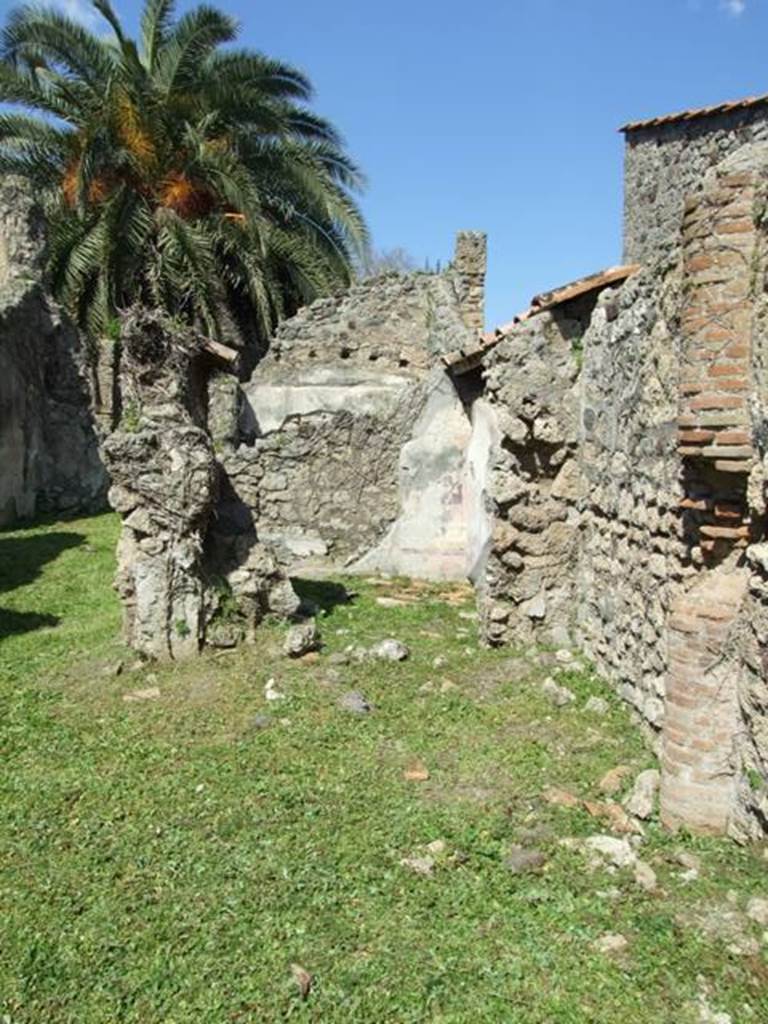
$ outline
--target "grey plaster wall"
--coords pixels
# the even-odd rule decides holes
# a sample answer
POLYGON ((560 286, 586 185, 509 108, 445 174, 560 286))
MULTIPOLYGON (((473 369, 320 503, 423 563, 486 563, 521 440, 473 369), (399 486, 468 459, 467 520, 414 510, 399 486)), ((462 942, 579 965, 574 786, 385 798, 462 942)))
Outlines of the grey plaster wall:
POLYGON ((741 111, 631 131, 626 138, 624 184, 624 262, 646 262, 662 255, 674 246, 682 215, 684 197, 698 189, 706 172, 745 143, 768 140, 768 103, 741 111))
POLYGON ((424 386, 424 400, 418 416, 410 425, 406 441, 400 448, 398 462, 397 516, 390 529, 377 545, 351 567, 354 572, 381 572, 435 579, 465 579, 469 572, 468 557, 470 521, 467 513, 475 511, 468 497, 468 452, 473 432, 471 421, 450 378, 437 367, 424 386))
MULTIPOLYGON (((425 401, 421 385, 417 379, 399 378, 387 388, 376 386, 366 393, 365 385, 338 385, 342 395, 330 388, 314 392, 314 406, 309 406, 306 395, 300 395, 301 414, 295 412, 280 421, 279 427, 257 438, 252 448, 240 449, 240 462, 258 467, 256 485, 246 489, 261 539, 282 548, 287 561, 323 559, 342 566, 373 547, 396 519, 399 510, 398 469, 401 450, 407 442, 425 401)), ((264 420, 258 387, 248 392, 257 419, 264 420)), ((235 476, 243 476, 239 465, 235 465, 235 476)), ((303 392, 300 382, 295 390, 303 392)))

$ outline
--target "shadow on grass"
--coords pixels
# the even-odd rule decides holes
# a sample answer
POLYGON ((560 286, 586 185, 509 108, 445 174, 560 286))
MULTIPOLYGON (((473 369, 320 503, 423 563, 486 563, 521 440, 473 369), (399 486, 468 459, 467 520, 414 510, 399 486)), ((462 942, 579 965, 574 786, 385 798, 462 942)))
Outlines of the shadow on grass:
POLYGON ((311 612, 313 605, 317 609, 327 612, 340 605, 351 603, 354 599, 354 594, 349 592, 342 584, 333 581, 297 578, 293 577, 291 582, 302 603, 302 607, 311 612))
MULTIPOLYGON (((45 564, 55 559, 63 551, 82 545, 86 539, 82 534, 62 532, 40 534, 0 536, 0 595, 29 584, 39 577, 45 564)), ((58 616, 30 611, 19 611, 0 608, 0 639, 41 628, 59 624, 58 616)))
POLYGON ((0 607, 0 641, 14 635, 18 635, 39 629, 59 625, 60 617, 50 614, 30 612, 19 612, 0 607))

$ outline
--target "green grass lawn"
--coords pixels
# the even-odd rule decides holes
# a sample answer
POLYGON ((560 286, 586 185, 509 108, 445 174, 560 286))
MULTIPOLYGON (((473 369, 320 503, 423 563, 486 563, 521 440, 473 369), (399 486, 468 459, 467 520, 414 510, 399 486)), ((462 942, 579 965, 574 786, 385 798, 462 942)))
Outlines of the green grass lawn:
POLYGON ((283 1021, 368 1022, 679 1024, 703 1022, 698 996, 737 1022, 768 1022, 768 963, 761 929, 741 913, 750 896, 768 896, 768 865, 762 849, 666 834, 652 821, 640 853, 658 875, 658 891, 643 891, 629 870, 589 869, 584 853, 568 840, 607 831, 583 809, 552 806, 541 795, 551 785, 597 800, 599 778, 618 763, 639 771, 654 763, 626 709, 583 665, 561 671, 544 652, 485 651, 478 643, 470 595, 453 588, 409 588, 403 581, 340 581, 358 593, 350 603, 335 603, 332 585, 301 583, 304 595, 327 607, 319 617, 325 645, 319 657, 289 663, 280 653, 285 626, 266 625, 255 648, 205 655, 191 665, 143 666, 118 644, 119 612, 111 587, 117 520, 103 516, 0 533, 0 1023, 6 1024, 215 1024, 283 1021), (406 641, 413 655, 403 664, 334 664, 333 653, 390 636, 406 641), (761 951, 739 956, 703 922, 729 913, 761 951), (513 874, 503 863, 514 844, 534 845, 549 858, 539 873, 513 874), (445 844, 428 878, 399 863, 438 839, 445 844), (576 692, 576 703, 556 710, 540 691, 548 673, 576 692), (376 707, 367 717, 342 711, 337 697, 360 689, 376 707), (625 951, 608 956, 592 946, 605 933, 621 933, 629 941, 625 951), (686 881, 676 856, 686 851, 701 858, 700 877, 686 881), (305 967, 314 982, 302 1001, 290 965, 305 967), (594 693, 608 698, 611 711, 602 717, 583 710, 594 693), (263 686, 271 676, 287 699, 267 704, 263 686), (419 761, 430 777, 410 782, 403 773, 419 761), (405 595, 406 604, 381 607, 380 596, 405 595), (159 696, 126 701, 135 690, 159 691, 159 696))

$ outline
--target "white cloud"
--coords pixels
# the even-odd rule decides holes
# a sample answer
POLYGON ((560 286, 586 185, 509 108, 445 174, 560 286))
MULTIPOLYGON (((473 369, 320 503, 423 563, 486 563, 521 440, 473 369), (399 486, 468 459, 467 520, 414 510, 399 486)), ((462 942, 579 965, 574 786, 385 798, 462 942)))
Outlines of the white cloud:
POLYGON ((746 0, 721 0, 721 8, 733 17, 739 17, 746 11, 746 0))

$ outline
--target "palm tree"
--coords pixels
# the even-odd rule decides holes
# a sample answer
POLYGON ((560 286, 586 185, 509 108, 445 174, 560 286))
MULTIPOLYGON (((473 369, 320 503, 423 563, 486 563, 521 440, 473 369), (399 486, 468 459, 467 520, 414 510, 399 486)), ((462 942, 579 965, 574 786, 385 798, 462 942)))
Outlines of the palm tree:
POLYGON ((223 48, 237 38, 235 20, 210 6, 200 6, 175 19, 174 0, 145 0, 139 43, 126 36, 109 0, 93 0, 93 7, 109 26, 108 35, 97 34, 55 9, 26 5, 10 13, 0 41, 0 101, 23 109, 0 113, 0 172, 24 175, 45 204, 50 222, 50 271, 54 293, 93 339, 109 330, 118 311, 137 302, 163 310, 219 342, 234 323, 244 335, 266 337, 277 319, 312 298, 348 283, 367 242, 366 228, 353 197, 362 180, 334 128, 308 108, 312 86, 297 69, 247 49, 223 48))

